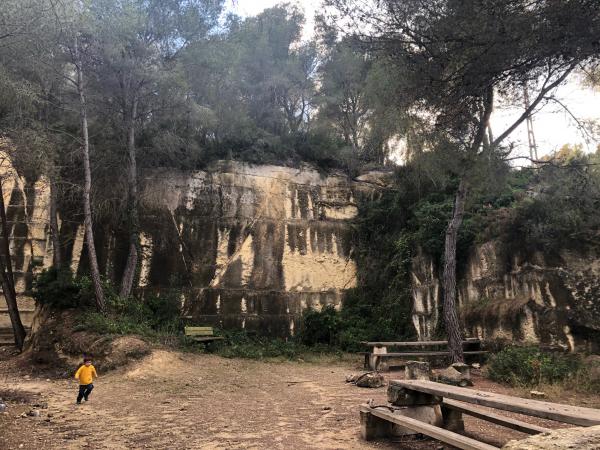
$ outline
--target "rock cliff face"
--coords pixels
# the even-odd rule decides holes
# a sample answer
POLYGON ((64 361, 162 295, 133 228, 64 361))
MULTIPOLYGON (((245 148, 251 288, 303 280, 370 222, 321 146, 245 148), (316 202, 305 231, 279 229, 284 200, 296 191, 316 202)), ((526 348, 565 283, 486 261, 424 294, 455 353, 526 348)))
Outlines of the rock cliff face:
MULTIPOLYGON (((10 247, 15 284, 15 288, 18 294, 17 300, 22 320, 28 327, 33 317, 35 305, 33 299, 26 294, 31 287, 34 273, 38 268, 51 265, 52 259, 49 236, 47 232, 48 224, 48 184, 43 180, 31 181, 17 175, 5 154, 0 153, 0 179, 6 211, 8 226, 11 237, 10 247)), ((12 341, 12 329, 7 333, 2 331, 10 329, 11 325, 4 296, 0 294, 0 343, 7 339, 12 341)))
MULTIPOLYGON (((146 174, 141 183, 141 254, 137 287, 140 294, 174 295, 180 300, 183 315, 198 323, 253 330, 265 334, 288 336, 297 332, 300 316, 307 307, 318 309, 330 304, 339 309, 345 289, 355 286, 357 268, 353 258, 351 223, 358 213, 358 201, 368 201, 386 187, 386 174, 373 172, 352 180, 339 172, 323 175, 308 166, 299 168, 219 162, 204 171, 188 172, 164 170, 146 174)), ((552 258, 540 253, 508 255, 504 244, 495 240, 474 248, 460 277, 458 299, 467 334, 479 337, 541 342, 571 349, 583 347, 592 350, 600 335, 600 258, 594 250, 567 250, 552 258)), ((11 248, 20 308, 26 325, 31 321, 35 304, 26 294, 31 288, 34 273, 52 264, 52 250, 48 222, 48 184, 45 180, 29 181, 21 178, 3 162, 3 193, 12 236, 11 248)), ((429 257, 418 253, 412 264, 413 324, 421 340, 432 338, 439 322, 442 291, 439 272, 429 257)), ((104 276, 118 280, 126 257, 126 239, 100 226, 97 234, 99 259, 104 276)), ((62 254, 74 272, 86 272, 87 262, 82 223, 62 218, 61 225, 62 254)), ((0 329, 10 326, 3 299, 0 295, 0 329)))
POLYGON ((143 201, 147 213, 142 221, 144 254, 141 264, 140 287, 147 290, 172 288, 172 276, 177 275, 184 314, 192 317, 199 322, 254 330, 273 335, 291 335, 296 331, 299 317, 305 308, 321 309, 325 304, 340 307, 343 291, 356 285, 356 267, 353 258, 349 223, 357 214, 356 202, 359 197, 371 195, 376 190, 369 181, 351 181, 342 174, 322 175, 310 168, 298 169, 274 166, 253 166, 237 163, 221 163, 208 171, 189 174, 174 172, 157 172, 148 177, 144 182, 143 201))
MULTIPOLYGON (((528 341, 560 346, 570 350, 585 348, 596 351, 600 334, 600 260, 598 254, 591 249, 565 250, 551 259, 541 253, 507 255, 504 247, 500 241, 491 241, 478 246, 473 250, 467 262, 465 272, 459 280, 459 294, 458 299, 467 334, 487 339, 503 339, 511 341, 528 341)), ((414 303, 413 318, 420 339, 429 339, 437 324, 441 298, 440 280, 429 259, 421 255, 413 260, 413 299, 414 303)))
MULTIPOLYGON (((199 323, 254 330, 267 334, 285 336, 295 334, 302 311, 309 307, 319 309, 326 305, 340 306, 343 292, 356 284, 356 266, 352 257, 351 229, 349 223, 357 214, 357 200, 375 195, 381 187, 382 174, 370 173, 353 181, 341 173, 322 174, 310 167, 294 168, 220 162, 205 171, 187 172, 164 170, 147 173, 141 183, 141 254, 137 289, 142 294, 176 295, 181 302, 182 314, 199 323)), ((42 181, 25 189, 26 182, 16 175, 11 178, 15 184, 5 188, 5 199, 14 218, 12 246, 18 273, 18 291, 22 293, 31 288, 32 273, 52 264, 52 250, 48 232, 48 202, 46 184, 42 181)), ((109 231, 99 228, 97 238, 100 264, 105 277, 119 279, 125 256, 123 239, 109 231)), ((86 271, 87 261, 82 225, 66 220, 61 223, 61 236, 66 245, 63 252, 74 272, 86 271)), ((21 295, 22 302, 32 303, 21 295)))

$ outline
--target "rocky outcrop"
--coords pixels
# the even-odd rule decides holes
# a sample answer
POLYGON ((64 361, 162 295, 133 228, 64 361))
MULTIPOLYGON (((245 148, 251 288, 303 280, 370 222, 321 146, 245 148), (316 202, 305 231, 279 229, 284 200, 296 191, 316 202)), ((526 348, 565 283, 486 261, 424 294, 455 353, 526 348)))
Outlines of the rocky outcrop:
POLYGON ((504 450, 565 450, 569 449, 588 450, 597 450, 600 446, 600 426, 594 426, 590 427, 579 427, 556 430, 549 433, 544 433, 521 440, 515 441, 511 441, 501 448, 504 450))
MULTIPOLYGON (((582 349, 595 350, 594 346, 600 331, 600 260, 598 254, 591 250, 564 250, 557 256, 550 258, 540 252, 509 254, 501 241, 490 241, 475 247, 471 253, 458 284, 458 301, 467 334, 486 339, 501 339, 510 341, 535 342, 562 347, 569 350, 582 349)), ((439 278, 429 259, 421 255, 413 260, 413 277, 426 281, 413 289, 413 320, 420 338, 427 339, 431 337, 430 330, 435 329, 441 293, 439 289, 439 278), (423 301, 425 297, 432 300, 423 301)))
POLYGON ((178 274, 182 283, 174 288, 180 292, 184 313, 197 321, 232 328, 252 329, 275 335, 291 335, 296 331, 297 319, 305 308, 321 309, 325 305, 340 306, 343 292, 356 284, 356 266, 352 257, 351 229, 348 222, 358 215, 357 202, 360 197, 372 195, 380 187, 369 181, 351 181, 339 172, 323 175, 310 167, 294 168, 271 166, 254 166, 238 163, 220 163, 206 171, 190 173, 163 171, 150 174, 144 182, 143 201, 147 213, 142 220, 144 253, 141 264, 140 287, 147 290, 173 288, 170 278, 178 274))
MULTIPOLYGON (((341 172, 323 174, 308 165, 297 168, 264 165, 258 166, 235 162, 218 162, 203 171, 156 170, 145 174, 141 182, 141 252, 137 290, 140 295, 174 295, 181 301, 182 314, 202 324, 255 330, 265 334, 284 336, 293 335, 297 330, 299 317, 306 308, 320 309, 326 305, 340 306, 344 291, 356 284, 356 266, 353 256, 350 222, 357 216, 359 199, 369 199, 386 186, 386 174, 379 172, 367 173, 353 181, 341 172)), ((26 182, 15 175, 15 185, 5 189, 5 199, 14 218, 13 246, 16 265, 19 269, 18 291, 22 293, 29 291, 34 273, 52 263, 52 248, 48 233, 47 183, 40 181, 25 191, 26 182)), ((101 270, 108 279, 120 280, 127 251, 127 237, 99 225, 96 237, 101 270)), ((72 271, 84 273, 88 270, 82 224, 72 220, 62 220, 60 234, 64 243, 63 258, 70 262, 72 271)))

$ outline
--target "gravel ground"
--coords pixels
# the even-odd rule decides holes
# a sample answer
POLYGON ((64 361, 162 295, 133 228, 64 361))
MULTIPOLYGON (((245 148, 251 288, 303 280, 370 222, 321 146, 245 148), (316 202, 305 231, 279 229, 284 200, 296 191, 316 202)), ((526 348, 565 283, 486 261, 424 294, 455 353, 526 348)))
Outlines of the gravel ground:
MULTIPOLYGON (((12 357, 0 354, 0 396, 8 403, 8 411, 0 415, 0 449, 7 449, 138 449, 373 449, 436 449, 451 448, 433 440, 411 439, 396 442, 388 441, 366 442, 360 439, 358 406, 372 398, 378 404, 385 403, 386 388, 366 389, 344 383, 345 375, 362 370, 360 358, 339 361, 325 360, 317 362, 263 362, 155 349, 149 356, 140 361, 107 374, 101 372, 90 401, 79 406, 74 403, 78 387, 73 379, 47 378, 42 374, 15 368, 12 357), (40 411, 38 417, 26 416, 32 410, 40 411)), ((524 439, 525 435, 465 415, 466 434, 499 447, 512 439, 524 439)), ((493 383, 475 374, 475 388, 514 395, 526 394, 493 383)), ((593 407, 600 405, 598 397, 561 396, 550 400, 593 407)), ((519 417, 524 420, 550 428, 566 426, 545 420, 519 417)), ((386 378, 401 378, 402 372, 386 373, 386 378)))

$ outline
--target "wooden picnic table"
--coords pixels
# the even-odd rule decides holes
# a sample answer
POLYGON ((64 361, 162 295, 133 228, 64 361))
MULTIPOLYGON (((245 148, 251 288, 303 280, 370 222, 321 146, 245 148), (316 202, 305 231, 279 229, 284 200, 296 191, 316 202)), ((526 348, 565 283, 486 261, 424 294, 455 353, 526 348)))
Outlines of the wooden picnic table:
MULTIPOLYGON (((426 350, 421 347, 432 347, 447 346, 448 340, 438 341, 374 341, 376 342, 362 341, 361 344, 371 347, 370 351, 359 353, 364 355, 365 360, 364 367, 371 370, 378 370, 380 363, 383 359, 396 358, 404 358, 408 359, 413 358, 434 357, 449 356, 450 352, 446 350, 426 350), (387 347, 402 347, 404 351, 396 352, 389 352, 387 347), (404 350, 410 347, 416 347, 416 350, 404 350)), ((482 342, 477 338, 468 338, 462 341, 462 345, 476 345, 482 342)), ((464 351, 464 355, 480 355, 488 353, 487 351, 477 350, 464 351)))
POLYGON ((389 384, 410 391, 415 391, 454 400, 532 416, 580 426, 587 426, 600 425, 600 410, 591 408, 573 406, 537 400, 521 398, 507 395, 454 386, 423 380, 393 380, 389 384))
MULTIPOLYGON (((434 346, 447 345, 449 341, 445 340, 439 340, 437 341, 377 341, 373 342, 367 341, 361 341, 361 344, 372 347, 402 347, 425 346, 434 346)), ((471 344, 476 343, 480 343, 480 339, 476 338, 467 338, 462 341, 463 345, 468 343, 471 344)))
POLYGON ((464 430, 463 413, 503 426, 530 434, 548 432, 552 430, 499 414, 481 407, 481 406, 582 426, 600 425, 600 410, 516 397, 443 384, 422 379, 391 380, 388 389, 388 401, 392 404, 378 406, 362 405, 360 409, 361 419, 361 434, 365 439, 370 440, 379 437, 398 436, 393 427, 398 426, 402 429, 424 434, 464 450, 491 450, 497 448, 472 437, 468 437, 458 433, 464 430), (423 408, 431 413, 423 415, 423 408), (431 414, 438 419, 431 419, 431 414))

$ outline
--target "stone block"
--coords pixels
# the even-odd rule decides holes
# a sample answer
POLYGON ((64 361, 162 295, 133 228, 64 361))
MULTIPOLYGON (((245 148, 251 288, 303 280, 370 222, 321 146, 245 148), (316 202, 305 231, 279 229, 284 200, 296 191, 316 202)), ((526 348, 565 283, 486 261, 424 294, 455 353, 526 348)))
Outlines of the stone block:
POLYGON ((396 406, 414 406, 435 405, 441 402, 441 397, 407 389, 397 384, 393 380, 389 382, 389 384, 387 392, 388 402, 396 406))
POLYGON ((384 438, 390 436, 392 427, 392 423, 372 415, 367 409, 361 409, 360 413, 361 429, 361 436, 364 440, 369 441, 379 438, 384 438))
MULTIPOLYGON (((415 419, 428 424, 443 427, 443 420, 442 411, 440 405, 426 405, 424 406, 418 406, 400 409, 394 411, 395 414, 415 419)), ((396 437, 410 435, 419 434, 415 431, 397 424, 393 424, 391 428, 391 435, 396 437)))
POLYGON ((408 361, 405 366, 405 379, 410 380, 424 380, 429 381, 431 378, 431 373, 430 366, 428 362, 418 361, 408 361))

